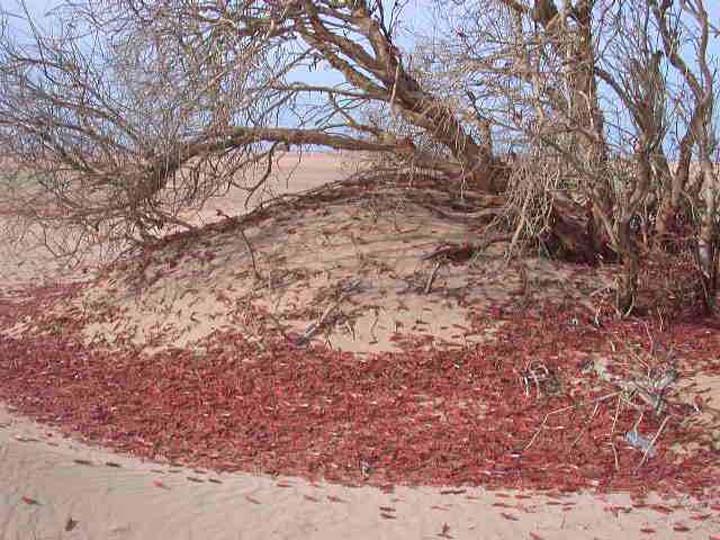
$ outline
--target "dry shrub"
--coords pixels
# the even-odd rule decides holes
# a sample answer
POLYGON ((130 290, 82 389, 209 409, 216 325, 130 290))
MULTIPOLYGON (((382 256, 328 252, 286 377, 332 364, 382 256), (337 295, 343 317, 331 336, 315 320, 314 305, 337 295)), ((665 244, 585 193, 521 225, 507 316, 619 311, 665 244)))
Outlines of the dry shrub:
POLYGON ((636 313, 659 317, 661 323, 675 319, 705 315, 706 292, 696 258, 695 240, 691 237, 683 237, 677 236, 672 239, 672 250, 666 246, 655 246, 642 257, 638 283, 638 296, 636 313))

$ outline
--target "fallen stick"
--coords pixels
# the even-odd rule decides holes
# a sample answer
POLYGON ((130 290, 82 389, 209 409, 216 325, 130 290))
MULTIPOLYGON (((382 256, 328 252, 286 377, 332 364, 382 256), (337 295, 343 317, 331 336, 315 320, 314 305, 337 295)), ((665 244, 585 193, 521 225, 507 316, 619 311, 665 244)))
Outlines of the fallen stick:
MULTIPOLYGON (((525 451, 531 447, 534 443, 538 436, 545 426, 549 417, 562 412, 579 407, 579 404, 574 404, 550 412, 546 414, 538 429, 535 432, 533 436, 526 446, 524 447, 523 451, 525 451)), ((618 395, 621 392, 614 392, 600 397, 595 399, 590 402, 591 403, 599 404, 601 402, 611 398, 618 395)))
POLYGON ((239 227, 239 231, 242 238, 250 255, 253 272, 255 277, 257 281, 262 281, 262 276, 259 271, 257 267, 256 259, 254 250, 242 227, 239 227))
POLYGON ((588 428, 589 428, 592 421, 596 415, 600 405, 600 402, 597 402, 590 417, 586 423, 583 428, 572 443, 571 448, 574 448, 580 440, 588 428))
POLYGON ((647 447, 640 462, 635 469, 635 473, 640 469, 647 459, 650 452, 653 448, 656 442, 660 436, 671 416, 666 416, 659 428, 657 432, 647 447))
POLYGON ((223 211, 219 209, 215 211, 217 215, 233 222, 239 225, 238 229, 249 254, 251 259, 252 268, 254 276, 258 281, 262 281, 262 276, 258 269, 255 252, 250 242, 240 221, 237 217, 232 217, 223 212, 223 211))
POLYGON ((334 303, 327 307, 319 319, 309 325, 303 333, 296 341, 296 345, 304 345, 321 329, 332 312, 340 306, 351 293, 357 289, 361 282, 357 281, 350 284, 346 289, 334 303))
POLYGON ((296 343, 299 345, 304 345, 320 330, 328 317, 342 302, 345 296, 343 295, 340 299, 326 308, 326 309, 318 320, 311 323, 306 329, 302 335, 298 338, 296 343))
POLYGON ((435 264, 429 276, 424 289, 424 294, 429 294, 432 288, 433 283, 436 277, 438 271, 444 261, 439 259, 435 264))
POLYGON ((534 443, 540 433, 543 429, 547 422, 550 416, 557 414, 576 407, 575 405, 570 405, 550 412, 546 414, 538 429, 535 432, 533 436, 527 445, 523 448, 523 452, 529 449, 534 443))

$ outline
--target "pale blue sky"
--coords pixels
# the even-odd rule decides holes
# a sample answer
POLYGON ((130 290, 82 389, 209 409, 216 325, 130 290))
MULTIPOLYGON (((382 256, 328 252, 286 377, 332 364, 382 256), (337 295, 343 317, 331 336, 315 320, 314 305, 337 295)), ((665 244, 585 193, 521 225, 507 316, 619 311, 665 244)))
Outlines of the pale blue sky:
MULTIPOLYGON (((413 42, 413 31, 418 31, 422 34, 431 38, 436 32, 440 34, 447 32, 447 19, 436 20, 433 8, 433 0, 409 0, 403 15, 403 27, 407 31, 399 33, 398 46, 403 47, 411 46, 413 42)), ((342 82, 341 76, 334 72, 315 71, 309 74, 298 74, 304 81, 316 84, 333 84, 342 82)), ((58 5, 59 0, 25 0, 28 7, 38 20, 42 20, 42 15, 58 5)), ((712 23, 720 28, 720 0, 706 0, 706 6, 711 15, 712 23)), ((6 10, 12 12, 18 10, 18 0, 0 0, 0 10, 6 10)), ((712 56, 720 60, 720 39, 712 38, 710 48, 712 56)))
MULTIPOLYGON (((399 37, 400 46, 412 44, 412 31, 417 30, 429 37, 443 24, 439 25, 434 13, 432 0, 409 0, 405 8, 403 19, 404 25, 408 31, 401 33, 399 37)), ((36 15, 41 16, 59 4, 58 0, 25 0, 26 6, 36 15)), ((711 22, 720 28, 720 0, 706 0, 706 7, 711 15, 711 22)), ((18 0, 0 0, 0 12, 3 8, 9 11, 16 11, 18 6, 18 0)), ((714 57, 720 57, 720 39, 714 37, 711 41, 710 49, 714 57)), ((447 31, 444 27, 440 32, 447 31)))

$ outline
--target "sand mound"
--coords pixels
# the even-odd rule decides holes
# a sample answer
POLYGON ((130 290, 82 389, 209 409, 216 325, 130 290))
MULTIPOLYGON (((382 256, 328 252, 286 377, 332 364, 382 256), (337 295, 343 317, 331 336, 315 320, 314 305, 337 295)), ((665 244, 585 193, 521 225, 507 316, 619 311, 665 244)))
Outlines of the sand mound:
MULTIPOLYGON (((226 219, 194 232, 173 235, 133 257, 110 266, 87 282, 4 291, 0 304, 0 397, 23 413, 60 428, 63 433, 160 462, 331 481, 364 488, 337 488, 341 501, 354 502, 359 489, 380 506, 394 508, 374 486, 417 484, 453 487, 446 493, 487 500, 475 486, 546 490, 628 490, 641 500, 608 511, 639 516, 630 528, 705 532, 718 518, 709 510, 717 496, 719 338, 716 320, 686 321, 660 327, 649 319, 618 320, 608 308, 607 293, 613 269, 592 269, 535 258, 506 263, 503 241, 480 245, 477 227, 485 216, 478 208, 468 220, 457 194, 427 186, 352 180, 264 206, 248 216, 226 219), (702 511, 665 524, 640 509, 650 491, 692 495, 702 511), (659 381, 672 373, 672 382, 658 391, 659 381), (695 515, 698 525, 684 524, 695 515)), ((512 523, 525 506, 494 501, 499 536, 542 532, 512 523)), ((171 504, 188 505, 192 480, 176 483, 168 470, 159 487, 142 479, 158 498, 166 485, 183 493, 171 504)), ((432 525, 397 529, 449 536, 457 525, 432 521, 432 525)), ((38 500, 61 499, 50 481, 46 490, 27 495, 38 500)), ((370 531, 377 532, 397 514, 382 509, 370 531)), ((256 494, 272 496, 289 490, 270 481, 256 494)), ((443 495, 437 491, 420 496, 408 509, 443 495)), ((293 478, 298 496, 314 485, 293 478)), ((463 521, 467 502, 456 500, 463 521)), ((134 525, 122 534, 138 538, 134 525)), ((552 537, 562 537, 563 531, 546 529, 552 537)), ((248 481, 226 473, 233 483, 248 481)))
MULTIPOLYGON (((647 341, 647 322, 615 321, 592 292, 604 289, 609 277, 598 271, 532 258, 509 265, 500 257, 502 245, 478 246, 472 220, 460 220, 437 208, 438 193, 427 200, 394 185, 358 180, 333 186, 238 219, 229 219, 194 233, 171 236, 134 258, 109 268, 90 284, 39 290, 29 300, 8 306, 8 312, 28 314, 5 329, 6 395, 25 409, 48 419, 61 410, 64 425, 94 439, 150 457, 159 456, 233 470, 254 469, 366 482, 357 460, 374 462, 372 482, 484 483, 489 485, 638 487, 645 481, 669 486, 680 479, 700 492, 709 485, 699 477, 714 443, 712 429, 703 440, 686 404, 677 404, 677 421, 668 427, 629 389, 606 376, 607 364, 628 380, 652 380, 652 373, 670 369, 670 358, 650 352, 645 359, 646 375, 628 360, 629 351, 647 341), (651 466, 640 484, 632 477, 633 445, 620 454, 613 438, 627 434, 639 417, 646 434, 661 431, 693 442, 695 449, 679 461, 670 453, 662 467, 651 466), (535 445, 551 414, 573 419, 561 442, 557 435, 535 445), (528 473, 515 478, 518 456, 531 447, 533 452, 523 457, 528 473), (597 357, 603 359, 603 373, 584 375, 597 357), (583 429, 605 430, 614 427, 601 439, 583 436, 583 429), (544 465, 551 448, 563 458, 552 466, 544 465)), ((718 345, 702 324, 688 329, 701 337, 689 352, 703 356, 693 364, 715 376, 717 366, 709 356, 718 345)), ((657 339, 678 341, 675 330, 657 339)))
POLYGON ((322 191, 315 195, 320 202, 312 209, 309 198, 291 202, 240 220, 231 219, 196 235, 180 235, 124 264, 111 268, 81 294, 67 312, 80 313, 89 320, 83 331, 88 343, 130 342, 141 347, 193 346, 214 332, 240 329, 250 338, 263 341, 252 321, 252 311, 265 312, 285 336, 323 343, 330 348, 364 354, 397 349, 397 338, 424 337, 444 346, 466 347, 485 338, 471 330, 472 313, 520 302, 530 305, 549 299, 570 304, 589 300, 591 291, 601 288, 608 275, 560 265, 547 260, 529 259, 509 266, 502 256, 503 243, 474 249, 478 237, 477 224, 471 220, 451 219, 422 204, 409 201, 403 189, 397 187, 381 189, 358 182, 354 185, 345 184, 325 203, 322 191), (447 245, 474 248, 459 264, 427 256, 447 245))

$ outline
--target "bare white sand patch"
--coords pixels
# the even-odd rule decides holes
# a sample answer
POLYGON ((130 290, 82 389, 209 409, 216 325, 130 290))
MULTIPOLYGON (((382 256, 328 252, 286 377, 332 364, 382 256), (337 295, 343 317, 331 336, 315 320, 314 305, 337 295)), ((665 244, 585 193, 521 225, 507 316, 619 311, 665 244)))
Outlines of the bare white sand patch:
POLYGON ((215 197, 209 199, 202 209, 185 213, 182 218, 193 224, 200 225, 216 222, 222 214, 231 215, 243 214, 278 197, 300 193, 351 176, 367 166, 358 155, 336 152, 305 152, 301 154, 290 151, 275 161, 274 169, 264 184, 251 194, 247 189, 259 181, 264 171, 265 165, 251 172, 245 180, 238 180, 239 187, 233 187, 215 197))
MULTIPOLYGON (((707 443, 720 455, 720 374, 704 373, 702 372, 681 380, 677 392, 677 397, 679 401, 693 405, 699 409, 700 413, 694 416, 692 420, 693 424, 700 428, 704 434, 707 443)), ((698 448, 698 443, 690 444, 674 445, 673 450, 680 452, 687 452, 698 448)), ((718 460, 718 467, 720 471, 720 460, 718 460)))

